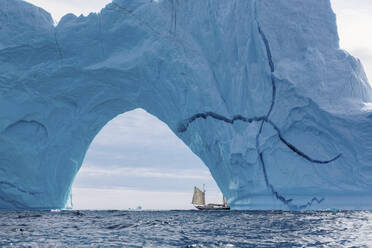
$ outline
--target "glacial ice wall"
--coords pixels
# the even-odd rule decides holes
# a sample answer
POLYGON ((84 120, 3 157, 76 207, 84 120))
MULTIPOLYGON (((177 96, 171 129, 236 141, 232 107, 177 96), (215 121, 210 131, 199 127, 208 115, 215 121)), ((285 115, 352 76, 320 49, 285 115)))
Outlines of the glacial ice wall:
POLYGON ((34 209, 63 208, 68 198, 73 180, 79 170, 90 143, 106 123, 119 114, 138 108, 143 108, 163 121, 204 161, 233 209, 372 209, 372 91, 359 60, 339 48, 336 22, 329 0, 207 0, 203 1, 161 0, 115 0, 99 13, 78 17, 68 13, 55 27, 50 15, 43 10, 20 0, 0 0, 0 209, 34 209))

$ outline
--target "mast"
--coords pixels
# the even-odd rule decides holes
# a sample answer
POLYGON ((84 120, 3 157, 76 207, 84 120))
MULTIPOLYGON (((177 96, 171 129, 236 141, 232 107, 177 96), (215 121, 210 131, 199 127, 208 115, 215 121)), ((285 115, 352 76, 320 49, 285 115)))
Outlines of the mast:
POLYGON ((223 204, 226 208, 227 205, 227 201, 224 195, 223 196, 223 204))

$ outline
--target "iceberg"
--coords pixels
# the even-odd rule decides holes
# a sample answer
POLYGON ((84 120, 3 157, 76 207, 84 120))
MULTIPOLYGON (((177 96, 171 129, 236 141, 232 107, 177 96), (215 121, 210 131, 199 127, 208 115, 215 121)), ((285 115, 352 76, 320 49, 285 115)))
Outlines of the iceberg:
POLYGON ((206 165, 233 209, 372 209, 372 90, 360 61, 340 48, 335 16, 329 0, 209 0, 201 1, 157 0, 115 0, 99 12, 84 16, 66 15, 55 26, 50 14, 40 8, 20 0, 0 0, 0 209, 63 209, 70 198, 71 185, 82 164, 86 152, 97 133, 115 116, 140 107, 163 121, 206 165))

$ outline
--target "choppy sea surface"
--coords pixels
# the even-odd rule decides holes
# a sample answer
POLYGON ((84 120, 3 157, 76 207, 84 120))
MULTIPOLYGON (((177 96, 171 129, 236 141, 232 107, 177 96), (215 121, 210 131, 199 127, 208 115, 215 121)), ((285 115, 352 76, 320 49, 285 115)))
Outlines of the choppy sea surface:
POLYGON ((300 212, 266 211, 229 211, 224 212, 210 211, 206 212, 200 211, 72 211, 53 212, 49 211, 25 211, 15 212, 1 211, 0 216, 0 247, 191 247, 317 247, 372 247, 372 212, 362 211, 300 212))

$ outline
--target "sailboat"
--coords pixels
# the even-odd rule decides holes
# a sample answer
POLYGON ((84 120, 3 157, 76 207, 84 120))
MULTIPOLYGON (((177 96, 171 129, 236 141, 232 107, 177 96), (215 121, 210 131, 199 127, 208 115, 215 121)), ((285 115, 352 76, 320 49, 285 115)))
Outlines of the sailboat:
POLYGON ((230 210, 230 208, 227 204, 226 198, 224 196, 223 199, 223 203, 221 204, 212 204, 214 203, 205 204, 205 190, 201 191, 198 187, 195 186, 194 188, 194 192, 192 200, 192 203, 197 209, 202 210, 230 210))

